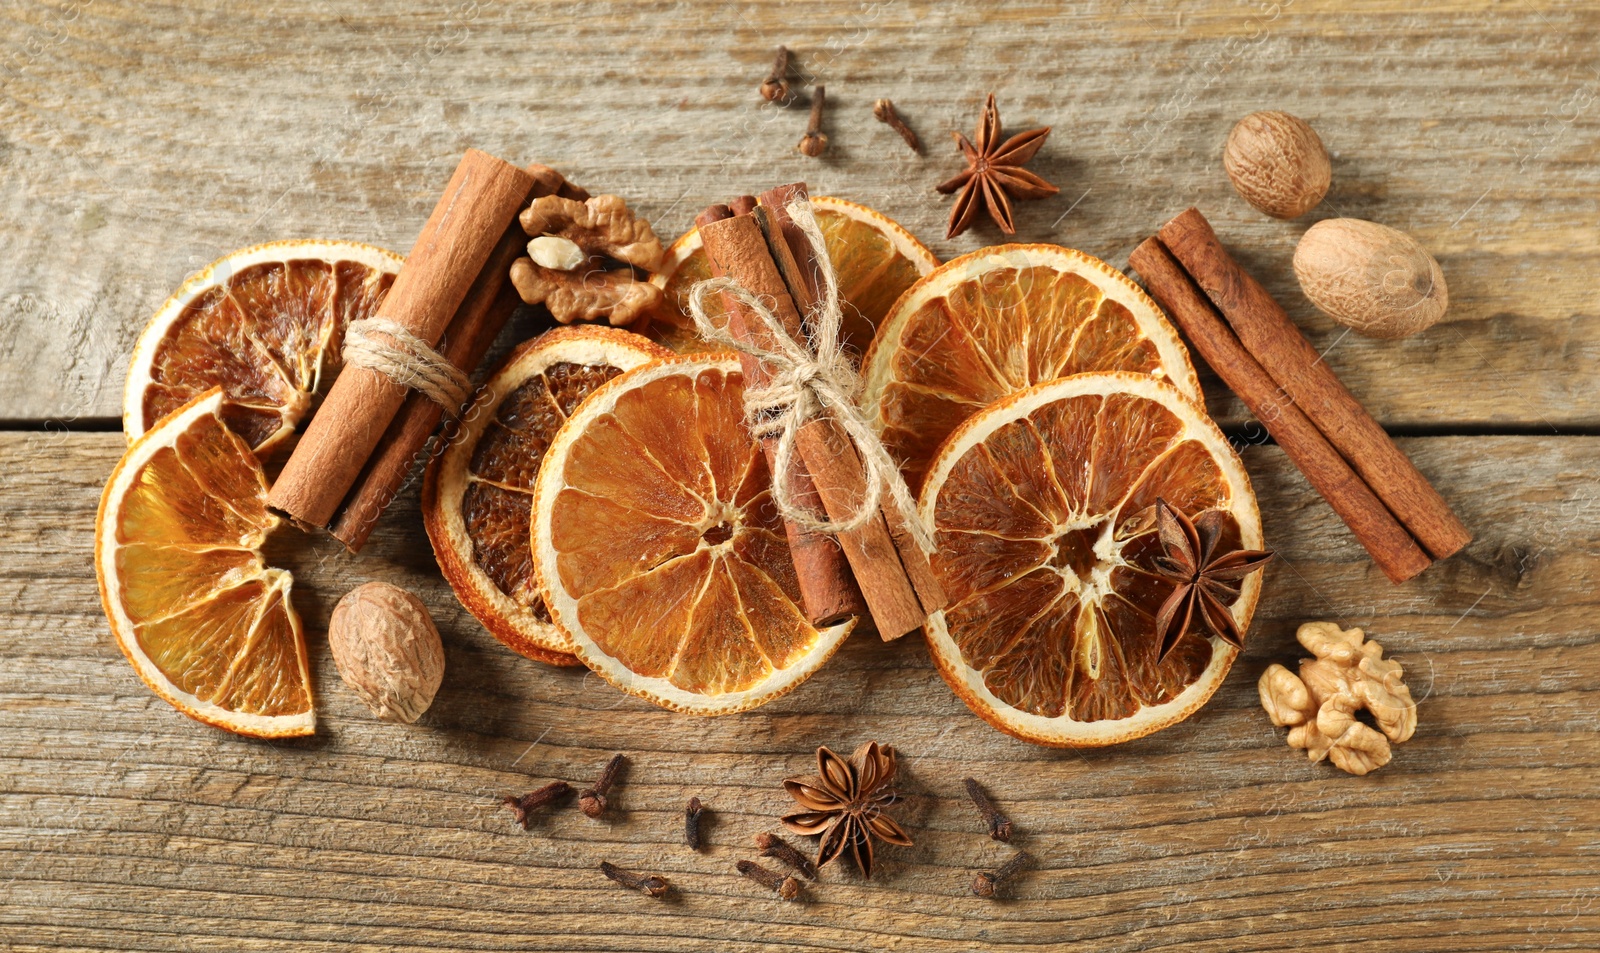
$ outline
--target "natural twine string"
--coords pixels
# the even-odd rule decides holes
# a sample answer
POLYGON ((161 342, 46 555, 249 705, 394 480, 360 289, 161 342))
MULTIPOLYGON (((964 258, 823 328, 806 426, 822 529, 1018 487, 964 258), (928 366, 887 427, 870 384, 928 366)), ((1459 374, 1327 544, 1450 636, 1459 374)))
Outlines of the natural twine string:
POLYGON ((472 390, 469 377, 441 354, 397 322, 384 318, 369 318, 351 322, 346 331, 343 353, 344 362, 369 368, 383 374, 402 386, 416 390, 435 402, 453 419, 459 416, 472 390))
POLYGON ((731 278, 712 278, 695 283, 688 302, 698 332, 708 340, 756 358, 770 374, 767 384, 745 390, 745 414, 753 433, 762 439, 776 437, 775 476, 793 472, 796 434, 810 420, 827 410, 859 452, 867 494, 852 514, 839 520, 819 519, 792 498, 789 479, 773 479, 774 502, 785 519, 811 532, 832 535, 857 529, 873 519, 888 494, 920 548, 930 553, 934 550, 932 538, 917 516, 916 504, 896 465, 856 402, 860 381, 839 339, 842 314, 836 276, 829 260, 824 239, 808 201, 795 199, 785 209, 812 245, 822 294, 806 321, 807 344, 795 341, 768 305, 731 278), (705 310, 707 297, 720 292, 741 302, 769 331, 770 346, 739 339, 714 323, 705 310))

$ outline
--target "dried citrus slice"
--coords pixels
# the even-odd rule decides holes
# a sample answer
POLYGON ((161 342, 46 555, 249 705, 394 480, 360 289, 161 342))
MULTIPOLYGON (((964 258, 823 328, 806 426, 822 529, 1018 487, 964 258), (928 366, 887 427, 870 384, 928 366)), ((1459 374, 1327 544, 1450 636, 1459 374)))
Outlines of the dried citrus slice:
MULTIPOLYGON (((1144 374, 1121 372, 1071 376, 1019 391, 970 418, 953 433, 934 459, 920 497, 920 516, 937 534, 933 567, 950 599, 950 607, 931 617, 925 633, 940 673, 970 708, 999 729, 1024 740, 1056 746, 1100 746, 1137 738, 1186 718, 1212 696, 1237 653, 1224 641, 1190 633, 1160 662, 1154 618, 1174 585, 1156 576, 1153 561, 1161 552, 1154 510, 1158 496, 1190 516, 1214 509, 1222 511, 1222 546, 1260 549, 1261 529, 1256 502, 1242 463, 1201 407, 1169 385, 1144 374)), ((1260 573, 1247 577, 1231 610, 1243 633, 1260 595, 1260 573)))
POLYGON ((194 719, 238 733, 260 737, 309 735, 315 727, 310 674, 300 620, 290 602, 291 575, 264 565, 259 546, 280 520, 266 508, 267 485, 260 465, 246 442, 228 428, 224 418, 228 403, 221 388, 213 388, 167 416, 133 443, 114 470, 103 493, 97 518, 95 558, 103 606, 116 640, 142 680, 158 695, 194 719))
POLYGON ((864 406, 914 489, 918 486, 936 449, 963 420, 1002 397, 1043 381, 1084 372, 1126 370, 1169 381, 1188 397, 1202 399, 1197 379, 1182 341, 1154 303, 1129 278, 1098 259, 1061 246, 1012 244, 983 249, 945 263, 906 291, 883 324, 863 364, 864 406))
POLYGON ((566 636, 553 624, 538 591, 533 571, 529 533, 533 486, 545 454, 558 429, 586 396, 622 371, 670 354, 665 348, 629 331, 587 325, 554 329, 517 347, 482 386, 459 432, 427 467, 423 490, 423 519, 441 571, 464 606, 496 637, 523 656, 556 665, 577 665, 566 636))
POLYGON ((404 260, 398 255, 370 245, 340 241, 296 240, 264 244, 233 252, 189 278, 153 317, 141 335, 132 356, 124 393, 124 429, 131 442, 158 420, 212 386, 222 386, 227 394, 222 418, 263 457, 289 437, 340 364, 340 348, 348 322, 373 316, 404 260))
POLYGON ((532 546, 542 597, 583 663, 622 689, 674 710, 714 715, 742 711, 770 701, 799 685, 830 657, 852 628, 854 620, 818 631, 799 608, 799 590, 781 523, 771 503, 770 478, 764 454, 743 423, 743 382, 738 361, 724 354, 664 359, 623 374, 590 395, 558 432, 545 457, 535 488, 532 546))
MULTIPOLYGON (((813 208, 837 275, 845 312, 840 338, 859 355, 868 347, 879 323, 906 289, 938 265, 937 258, 920 242, 896 222, 872 209, 840 198, 812 197, 813 208)), ((662 310, 653 316, 648 333, 677 352, 706 351, 707 345, 698 338, 688 311, 688 294, 695 282, 712 277, 697 228, 690 230, 671 244, 659 273, 650 280, 664 289, 662 310)), ((714 317, 720 313, 719 302, 711 301, 714 317)))

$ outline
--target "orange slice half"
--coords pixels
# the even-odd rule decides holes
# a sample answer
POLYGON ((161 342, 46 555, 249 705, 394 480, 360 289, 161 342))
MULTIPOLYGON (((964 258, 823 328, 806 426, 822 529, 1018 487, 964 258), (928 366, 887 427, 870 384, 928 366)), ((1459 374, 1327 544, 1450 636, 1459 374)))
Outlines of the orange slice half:
POLYGON ((351 321, 373 316, 404 261, 400 256, 374 246, 344 241, 294 240, 264 244, 233 252, 189 278, 150 320, 133 351, 125 387, 123 418, 127 438, 136 439, 164 416, 215 385, 226 391, 223 418, 264 458, 291 436, 339 367, 344 330, 351 321))
POLYGON ((526 657, 556 665, 578 665, 566 636, 553 624, 538 591, 533 568, 529 532, 534 484, 547 450, 557 431, 584 398, 623 371, 671 354, 666 349, 632 332, 585 325, 554 329, 518 346, 480 389, 457 434, 426 468, 422 501, 424 522, 442 573, 463 605, 499 640, 526 657))
POLYGON ((95 559, 103 606, 118 644, 146 685, 189 717, 233 732, 260 737, 310 735, 315 727, 309 666, 300 621, 290 602, 291 575, 264 565, 259 546, 280 520, 266 509, 267 485, 258 461, 244 440, 229 429, 223 418, 228 403, 222 389, 215 387, 174 411, 133 443, 114 470, 104 491, 96 521, 95 559))
MULTIPOLYGON (((837 198, 818 196, 810 200, 838 279, 844 319, 840 339, 858 356, 869 346, 876 329, 902 293, 918 279, 938 266, 937 257, 895 221, 868 207, 837 198)), ((705 351, 708 346, 698 338, 688 311, 688 295, 694 283, 712 276, 697 228, 689 230, 670 245, 660 272, 650 280, 664 290, 662 309, 652 319, 648 333, 677 352, 705 351)), ((714 297, 707 304, 714 321, 720 316, 720 299, 714 297)))
MULTIPOLYGON (((1237 653, 1222 640, 1191 632, 1160 662, 1154 618, 1174 586, 1156 574, 1154 561, 1161 553, 1154 507, 1158 498, 1195 517, 1212 508, 1223 512, 1223 546, 1262 549, 1257 504, 1241 462, 1202 408, 1169 385, 1143 374, 1110 373, 1071 376, 1019 391, 970 418, 951 435, 931 465, 919 503, 920 516, 937 534, 933 567, 950 599, 950 607, 931 617, 925 633, 938 669, 964 702, 992 725, 1023 740, 1054 746, 1102 746, 1140 737, 1187 718, 1213 694, 1237 653)), ((1231 610, 1242 633, 1247 629, 1260 592, 1260 573, 1247 577, 1231 610)))
POLYGON ((802 683, 832 655, 853 627, 853 620, 818 631, 805 618, 783 527, 773 507, 766 457, 743 423, 743 380, 737 360, 725 355, 664 359, 627 372, 596 391, 572 413, 547 452, 534 490, 532 545, 544 602, 582 661, 617 687, 671 709, 708 715, 745 711, 780 696, 802 683))
POLYGON ((1060 246, 1011 244, 983 249, 945 263, 907 290, 883 323, 863 365, 863 405, 914 489, 919 485, 936 449, 963 420, 999 399, 1040 382, 1083 372, 1127 371, 1170 382, 1187 397, 1202 400, 1197 378, 1179 336, 1148 296, 1125 275, 1096 258, 1060 246))

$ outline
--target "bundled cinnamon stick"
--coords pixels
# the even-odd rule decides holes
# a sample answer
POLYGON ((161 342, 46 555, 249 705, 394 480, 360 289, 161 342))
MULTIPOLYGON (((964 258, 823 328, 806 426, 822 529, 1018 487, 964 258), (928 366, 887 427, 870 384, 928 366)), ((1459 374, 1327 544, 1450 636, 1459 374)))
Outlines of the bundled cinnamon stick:
MULTIPOLYGON (((791 342, 805 340, 801 317, 816 300, 816 292, 804 275, 819 267, 832 267, 816 261, 809 240, 805 241, 805 265, 797 260, 777 212, 788 199, 806 197, 803 184, 766 193, 759 204, 746 197, 707 210, 697 221, 713 275, 730 279, 751 299, 724 294, 731 339, 769 352, 784 345, 775 336, 780 329, 791 342), (753 312, 751 301, 758 299, 770 307, 770 315, 782 328, 769 328, 766 318, 753 312)), ((929 613, 945 607, 945 599, 903 515, 888 516, 894 505, 881 505, 859 525, 836 533, 838 543, 882 638, 895 639, 921 626, 929 613)), ((866 468, 856 446, 826 410, 798 426, 792 435, 800 464, 786 471, 774 458, 774 480, 790 479, 790 489, 809 483, 816 497, 797 496, 795 502, 803 507, 820 502, 830 521, 847 523, 871 497, 866 468)), ((836 585, 843 569, 835 558, 812 561, 812 553, 799 552, 796 564, 804 592, 809 587, 823 592, 836 585)), ((744 357, 748 384, 754 388, 769 381, 768 369, 748 353, 744 357)))
MULTIPOLYGON (((359 551, 415 464, 424 446, 444 415, 443 406, 415 390, 410 393, 343 502, 329 529, 352 552, 359 551)), ((508 279, 511 262, 525 253, 528 236, 515 220, 507 229, 447 327, 440 344, 440 353, 459 369, 470 374, 480 364, 511 315, 523 303, 508 279)), ((589 193, 572 185, 555 169, 535 164, 526 169, 536 182, 522 203, 522 207, 535 198, 555 194, 583 202, 589 193)))
MULTIPOLYGON (((787 207, 794 200, 809 201, 807 189, 803 182, 779 187, 760 193, 756 218, 793 301, 802 313, 812 313, 821 298, 821 263, 817 261, 815 248, 788 214, 787 207)), ((882 506, 884 520, 906 574, 922 607, 928 612, 943 608, 946 602, 942 588, 933 574, 928 560, 914 539, 906 517, 896 506, 882 506)), ((800 432, 802 455, 825 455, 844 459, 846 475, 861 474, 859 458, 836 428, 824 428, 819 421, 800 432)), ((853 479, 847 493, 840 501, 840 507, 848 511, 852 504, 844 501, 863 493, 865 488, 853 479)))
MULTIPOLYGON (((534 177, 526 171, 472 149, 462 159, 379 310, 376 320, 400 346, 415 340, 430 349, 437 344, 498 247, 504 246, 508 229, 534 185, 534 177)), ((270 505, 304 527, 327 527, 364 470, 406 401, 410 390, 392 372, 373 366, 347 363, 268 494, 270 505)), ((347 536, 363 540, 372 520, 359 515, 347 536)), ((495 296, 483 291, 482 309, 490 312, 495 296)))
MULTIPOLYGON (((803 607, 810 622, 820 628, 863 613, 866 607, 843 549, 832 537, 803 528, 793 520, 785 519, 786 538, 795 567, 803 607)), ((787 473, 791 495, 818 520, 827 515, 809 472, 796 468, 787 473)), ((764 368, 753 355, 739 354, 746 386, 758 386, 768 380, 764 368)), ((710 223, 732 218, 734 213, 728 205, 710 207, 695 220, 703 235, 710 223)), ((730 265, 726 258, 718 258, 722 266, 713 265, 718 274, 727 274, 730 267, 755 280, 766 278, 773 285, 770 276, 754 271, 758 266, 730 265)), ((746 233, 736 240, 717 240, 718 251, 725 256, 732 249, 756 249, 756 241, 746 233)), ((730 327, 736 335, 748 338, 750 331, 741 312, 731 303, 729 314, 730 327)), ((776 438, 761 440, 769 470, 777 477, 776 438)), ((800 334, 798 314, 782 313, 786 323, 793 318, 792 335, 800 334)), ((733 203, 745 208, 745 223, 750 225, 749 212, 755 206, 753 197, 748 204, 736 199, 733 203)))
POLYGON ((1183 328, 1204 358, 1267 427, 1281 447, 1354 532, 1387 576, 1397 584, 1418 574, 1430 564, 1459 550, 1472 538, 1442 498, 1332 372, 1276 301, 1227 253, 1200 212, 1191 208, 1164 226, 1130 255, 1130 263, 1144 275, 1148 289, 1183 328))

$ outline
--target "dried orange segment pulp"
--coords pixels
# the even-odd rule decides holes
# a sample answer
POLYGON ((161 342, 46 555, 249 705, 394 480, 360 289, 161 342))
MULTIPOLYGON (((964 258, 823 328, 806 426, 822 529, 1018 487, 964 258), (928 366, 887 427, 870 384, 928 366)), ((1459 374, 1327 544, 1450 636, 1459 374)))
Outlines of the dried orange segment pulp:
MULTIPOLYGON (((843 309, 841 340, 858 355, 868 348, 877 327, 902 293, 939 263, 932 253, 900 225, 875 210, 841 199, 820 196, 810 199, 838 280, 843 309)), ((650 279, 664 290, 662 311, 653 316, 648 334, 678 352, 705 351, 707 345, 698 338, 688 311, 688 297, 694 283, 712 276, 697 228, 679 237, 669 248, 660 273, 650 279)), ((706 303, 712 319, 721 319, 721 302, 715 296, 706 303)))
MULTIPOLYGON (((1074 375, 1018 392, 970 418, 953 433, 931 465, 920 499, 920 517, 935 530, 937 549, 932 564, 950 599, 950 607, 932 617, 925 631, 938 668, 957 694, 989 723, 1023 740, 1059 746, 1105 745, 1143 736, 1187 717, 1214 693, 1237 652, 1221 640, 1190 633, 1160 662, 1154 618, 1174 586, 1155 574, 1153 560, 1161 554, 1154 508, 1159 497, 1190 515, 1217 508, 1224 512, 1224 546, 1261 549, 1260 515, 1242 464, 1203 409, 1169 385, 1139 373, 1074 375)), ((1242 632, 1247 628, 1260 591, 1260 574, 1249 576, 1232 610, 1242 632)))
POLYGON ((743 424, 743 381, 737 361, 725 355, 664 359, 625 373, 590 395, 558 433, 544 460, 534 495, 533 549, 543 598, 581 661, 619 687, 670 709, 716 715, 745 710, 784 694, 815 672, 845 638, 854 622, 817 630, 805 618, 781 521, 773 507, 766 458, 743 424))
POLYGON ((554 625, 538 591, 529 544, 534 483, 554 435, 587 395, 625 370, 671 354, 664 348, 632 332, 596 326, 574 326, 552 330, 517 347, 480 389, 459 430, 426 470, 422 502, 425 526, 443 574, 464 606, 499 640, 526 657, 556 665, 578 665, 565 635, 554 625))
POLYGON ((158 420, 214 385, 225 388, 224 420, 261 455, 267 455, 293 432, 339 365, 344 330, 352 320, 374 316, 404 259, 380 248, 355 242, 299 240, 269 243, 237 251, 217 261, 187 280, 149 322, 132 353, 124 398, 124 430, 132 441, 158 420))
POLYGON ((96 565, 104 609, 120 647, 150 689, 192 718, 238 733, 262 737, 309 735, 315 727, 309 666, 300 621, 290 602, 291 576, 285 571, 265 566, 258 549, 280 520, 266 508, 267 485, 259 463, 247 444, 224 421, 228 403, 221 388, 214 388, 176 410, 134 442, 115 469, 103 494, 96 524, 96 565))
POLYGON ((864 406, 912 487, 918 487, 937 448, 962 421, 1001 398, 1038 383, 1078 373, 1123 370, 1170 382, 1189 398, 1202 399, 1197 379, 1182 341, 1152 301, 1129 278, 1098 259, 1061 246, 1012 244, 983 249, 943 264, 907 290, 884 321, 863 364, 864 406))

